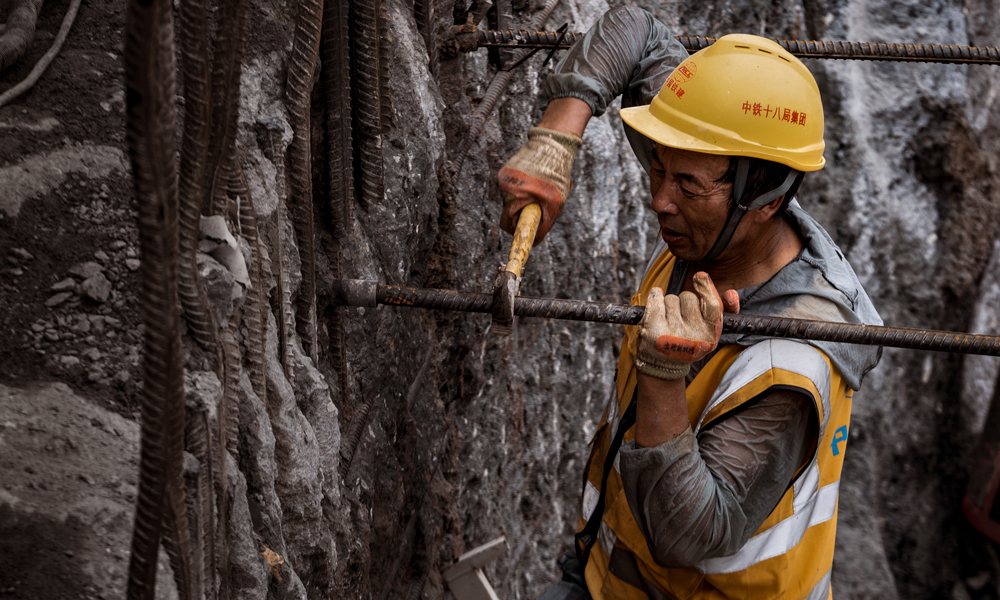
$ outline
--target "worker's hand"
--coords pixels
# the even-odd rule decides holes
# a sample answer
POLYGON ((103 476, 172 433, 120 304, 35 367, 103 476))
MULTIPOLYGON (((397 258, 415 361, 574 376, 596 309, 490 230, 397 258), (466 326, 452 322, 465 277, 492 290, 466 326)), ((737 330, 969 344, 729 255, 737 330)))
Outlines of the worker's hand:
POLYGON ((497 180, 504 204, 501 216, 501 229, 513 234, 519 211, 530 203, 538 203, 542 210, 542 216, 535 237, 536 244, 542 240, 561 211, 572 185, 571 175, 573 160, 582 143, 582 139, 574 135, 543 128, 533 128, 528 131, 528 142, 498 171, 497 180))
POLYGON ((644 316, 639 325, 637 351, 634 361, 638 372, 665 380, 682 379, 689 371, 691 362, 699 360, 716 348, 722 331, 724 307, 729 312, 739 312, 739 299, 735 290, 728 290, 723 300, 706 272, 698 272, 692 279, 696 292, 682 292, 679 296, 671 295, 664 296, 663 290, 654 287, 648 294, 644 316))

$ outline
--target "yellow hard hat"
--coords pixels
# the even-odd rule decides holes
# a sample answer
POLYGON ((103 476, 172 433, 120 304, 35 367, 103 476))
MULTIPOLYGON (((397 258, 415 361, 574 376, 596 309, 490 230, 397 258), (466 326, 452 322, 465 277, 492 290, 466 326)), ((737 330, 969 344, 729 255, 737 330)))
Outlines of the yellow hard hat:
POLYGON ((718 39, 714 44, 692 55, 674 70, 650 105, 620 109, 622 119, 641 134, 665 146, 713 154, 753 157, 777 162, 801 171, 816 171, 824 166, 824 120, 820 93, 814 78, 802 62, 772 40, 753 35, 731 34, 718 39))

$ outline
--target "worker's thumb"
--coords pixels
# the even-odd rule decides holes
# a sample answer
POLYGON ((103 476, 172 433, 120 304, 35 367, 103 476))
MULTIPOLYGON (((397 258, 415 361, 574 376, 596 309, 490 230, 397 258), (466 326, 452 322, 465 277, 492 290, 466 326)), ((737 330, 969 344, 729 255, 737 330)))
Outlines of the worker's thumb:
POLYGON ((654 331, 665 326, 666 320, 666 312, 664 300, 664 293, 662 289, 654 286, 647 294, 646 301, 645 310, 641 325, 645 329, 654 331), (657 328, 657 324, 662 324, 658 327, 657 328))

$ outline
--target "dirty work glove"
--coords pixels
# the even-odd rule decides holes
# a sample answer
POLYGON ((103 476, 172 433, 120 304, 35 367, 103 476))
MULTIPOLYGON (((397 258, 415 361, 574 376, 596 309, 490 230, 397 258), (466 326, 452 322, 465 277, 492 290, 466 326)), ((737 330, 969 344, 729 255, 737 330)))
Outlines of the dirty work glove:
POLYGON ((535 243, 539 243, 550 229, 561 210, 572 186, 571 173, 573 160, 582 143, 582 139, 574 135, 537 127, 528 130, 528 142, 498 171, 497 180, 504 204, 501 216, 501 228, 509 233, 513 233, 519 210, 536 201, 541 205, 542 217, 536 232, 535 243))
MULTIPOLYGON (((655 287, 648 294, 644 316, 639 325, 637 350, 634 361, 637 370, 644 374, 666 380, 682 379, 689 373, 691 363, 700 359, 716 348, 722 331, 724 303, 707 273, 699 272, 692 278, 696 292, 682 292, 679 296, 671 295, 664 296, 663 290, 655 287)), ((734 289, 726 292, 725 308, 731 312, 739 312, 739 299, 734 289)))

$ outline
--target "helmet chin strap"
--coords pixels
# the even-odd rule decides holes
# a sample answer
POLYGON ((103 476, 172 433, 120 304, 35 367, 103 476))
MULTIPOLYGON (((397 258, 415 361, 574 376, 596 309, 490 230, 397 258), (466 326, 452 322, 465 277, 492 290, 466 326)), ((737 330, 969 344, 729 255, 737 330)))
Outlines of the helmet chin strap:
POLYGON ((738 157, 736 177, 733 186, 734 206, 729 215, 725 226, 711 249, 702 260, 714 260, 725 250, 745 214, 750 211, 762 207, 788 192, 805 173, 791 168, 783 183, 777 188, 758 197, 746 205, 742 205, 741 201, 748 174, 750 157, 738 157))

